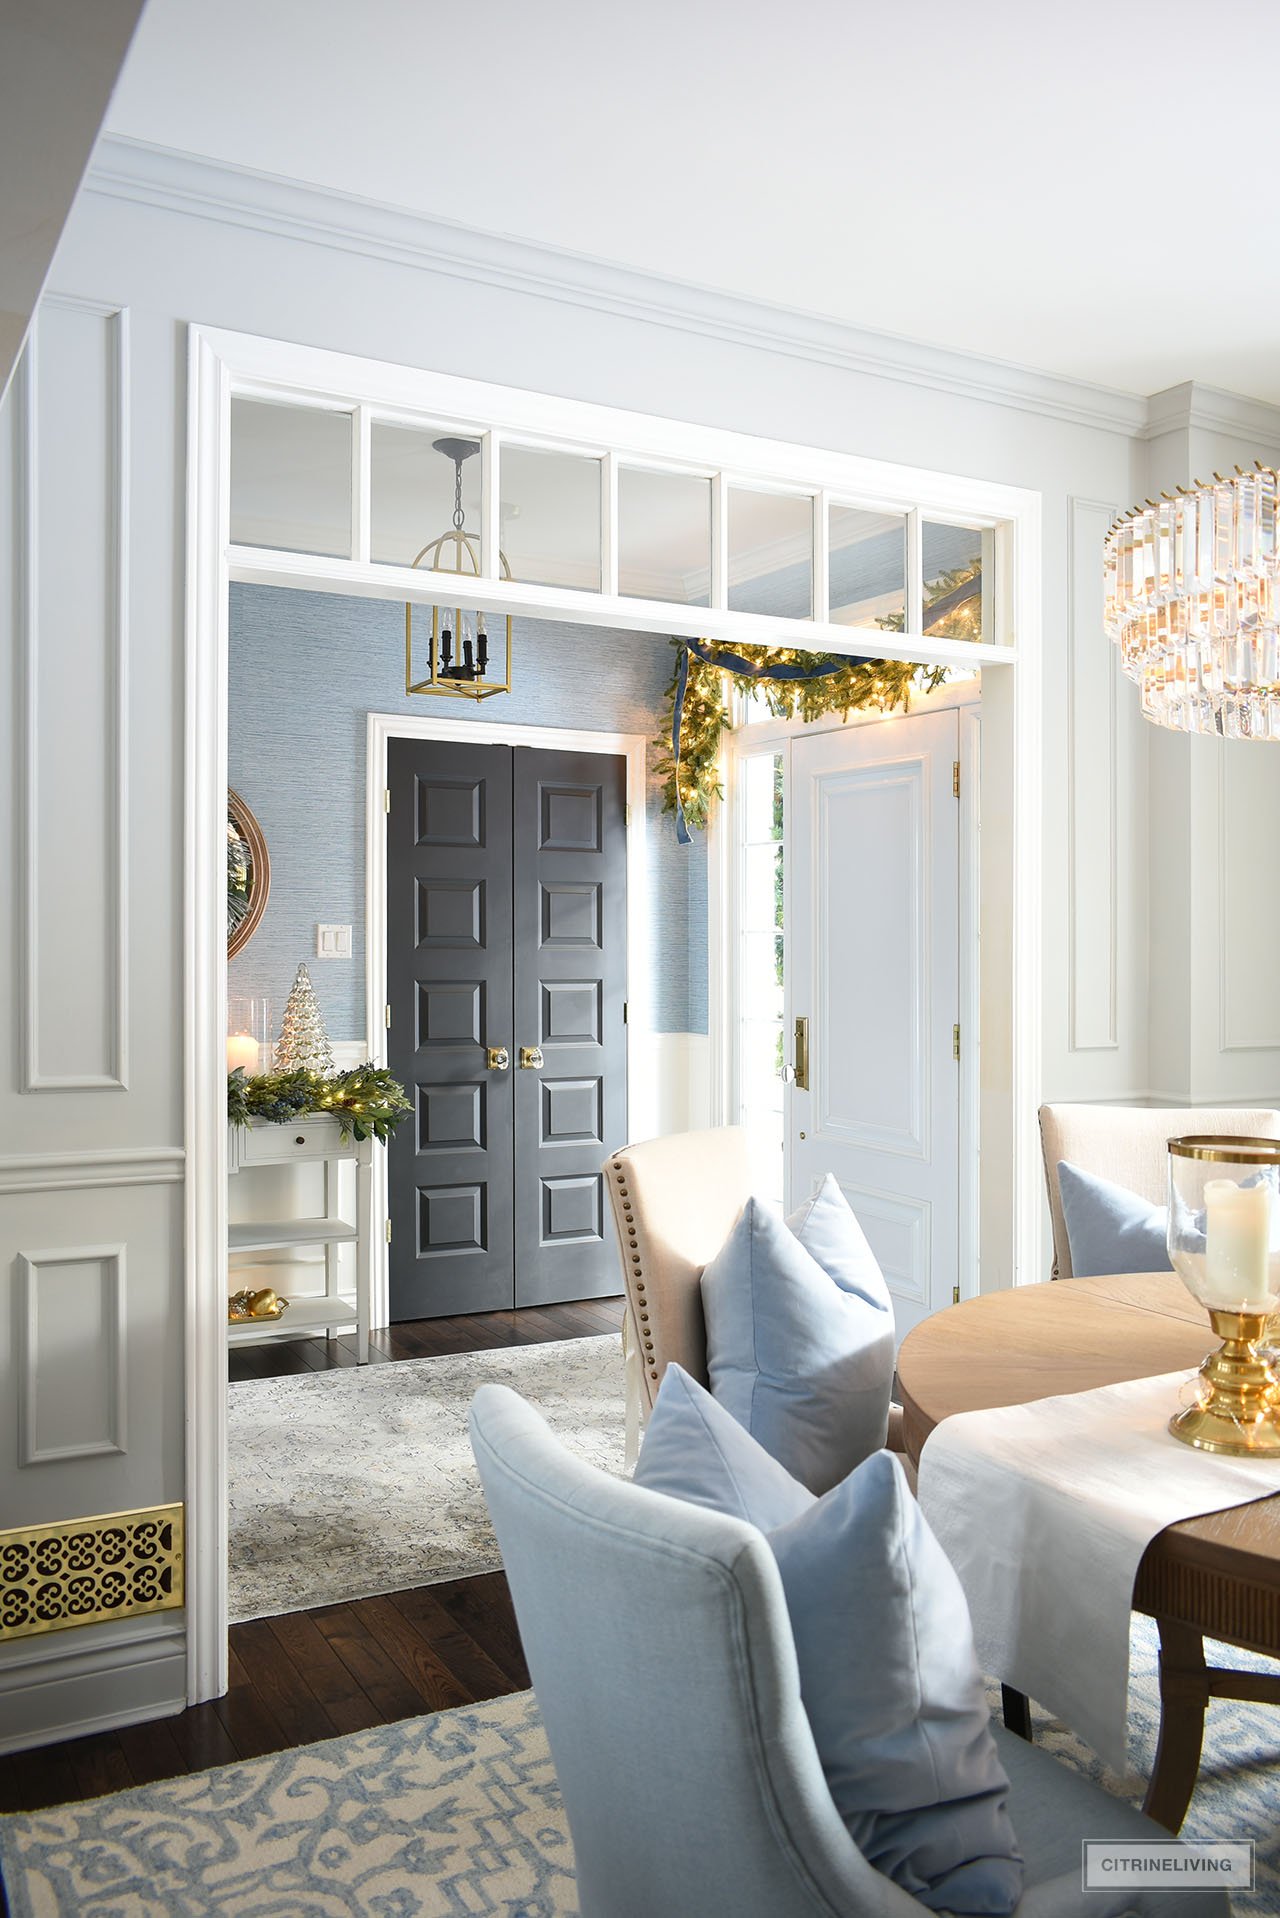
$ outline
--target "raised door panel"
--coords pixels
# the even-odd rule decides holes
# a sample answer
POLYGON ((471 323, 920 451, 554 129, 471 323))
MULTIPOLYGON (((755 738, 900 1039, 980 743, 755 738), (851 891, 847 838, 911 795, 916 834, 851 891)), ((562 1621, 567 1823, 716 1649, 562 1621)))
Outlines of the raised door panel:
POLYGON ((626 872, 625 761, 621 756, 516 748, 514 755, 515 1006, 517 1047, 538 1048, 543 1063, 516 1069, 516 1303, 527 1304, 614 1294, 618 1288, 616 1252, 606 1231, 601 1161, 624 1140, 626 1116, 626 872))
POLYGON ((511 753, 509 748, 393 739, 388 752, 388 990, 392 1017, 388 1052, 391 1069, 408 1089, 413 1111, 389 1147, 391 1317, 396 1320, 509 1308, 513 1299, 512 1193, 514 1150, 511 1073, 489 1069, 486 1048, 512 1046, 511 753))
POLYGON ((919 1157, 927 1155, 929 1066, 924 1047, 929 982, 924 805, 928 760, 906 758, 894 765, 862 767, 818 776, 815 783, 817 945, 815 950, 818 1024, 825 1041, 813 1057, 820 1131, 827 1140, 919 1157), (849 885, 850 848, 857 848, 858 885, 849 885))
POLYGON ((798 1202, 834 1172, 862 1224, 893 1297, 899 1335, 950 1299, 958 1273, 959 1083, 952 1039, 958 1014, 958 809, 952 774, 958 751, 957 715, 947 710, 801 736, 793 744, 788 835, 788 957, 792 1014, 810 1019, 810 1086, 788 1088, 790 1201, 798 1202))

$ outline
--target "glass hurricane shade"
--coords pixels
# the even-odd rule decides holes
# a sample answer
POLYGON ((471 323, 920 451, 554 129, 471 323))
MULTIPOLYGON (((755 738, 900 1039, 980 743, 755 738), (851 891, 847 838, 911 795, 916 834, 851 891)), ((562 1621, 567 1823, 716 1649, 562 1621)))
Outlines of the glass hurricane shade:
POLYGON ((273 1041, 273 1020, 271 999, 260 996, 228 996, 227 1073, 242 1068, 249 1077, 269 1068, 273 1041))
POLYGON ((1260 464, 1255 471, 1203 484, 1138 508, 1112 525, 1105 542, 1105 627, 1120 653, 1123 670, 1139 687, 1144 715, 1173 730, 1245 739, 1280 739, 1280 552, 1277 523, 1280 477, 1260 464))
POLYGON ((1248 1314, 1271 1314, 1280 1304, 1280 1140, 1198 1136, 1170 1141, 1168 1248, 1171 1263, 1193 1296, 1209 1310, 1248 1314))

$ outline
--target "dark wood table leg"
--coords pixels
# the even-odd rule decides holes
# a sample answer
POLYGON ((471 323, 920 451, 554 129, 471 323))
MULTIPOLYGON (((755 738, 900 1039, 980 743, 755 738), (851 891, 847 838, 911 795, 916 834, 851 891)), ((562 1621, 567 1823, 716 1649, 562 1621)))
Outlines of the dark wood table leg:
POLYGON ((1201 1632, 1197 1628, 1162 1616, 1157 1621, 1160 1638, 1159 1670, 1160 1674, 1161 1721, 1156 1756, 1144 1804, 1146 1815, 1175 1834, 1182 1824, 1196 1784, 1202 1749, 1205 1713, 1211 1692, 1201 1632))
POLYGON ((1027 1695, 1006 1684, 1001 1685, 1003 1723, 1008 1730, 1028 1742, 1033 1742, 1033 1731, 1030 1701, 1027 1695))

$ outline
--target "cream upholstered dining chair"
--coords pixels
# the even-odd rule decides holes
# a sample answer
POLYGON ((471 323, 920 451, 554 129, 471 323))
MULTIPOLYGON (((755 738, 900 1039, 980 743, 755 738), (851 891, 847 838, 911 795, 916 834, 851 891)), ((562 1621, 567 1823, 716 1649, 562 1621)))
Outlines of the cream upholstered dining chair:
MULTIPOLYGON (((668 1363, 676 1362, 703 1386, 708 1383, 705 1330, 700 1289, 701 1271, 720 1248, 753 1190, 751 1158, 746 1131, 739 1127, 719 1127, 661 1137, 623 1147, 603 1163, 621 1254, 628 1306, 623 1332, 627 1366, 628 1454, 633 1458, 641 1423, 647 1420, 668 1363)), ((901 1409, 890 1408, 888 1446, 901 1452, 901 1409)))
POLYGON ((1054 1248, 1052 1278, 1071 1278, 1073 1271, 1059 1187, 1058 1166, 1062 1160, 1138 1194, 1153 1205, 1168 1202, 1168 1139, 1186 1135, 1211 1134, 1280 1138, 1280 1112, 1268 1109, 1170 1107, 1142 1108, 1054 1102, 1040 1107, 1039 1117, 1054 1248))

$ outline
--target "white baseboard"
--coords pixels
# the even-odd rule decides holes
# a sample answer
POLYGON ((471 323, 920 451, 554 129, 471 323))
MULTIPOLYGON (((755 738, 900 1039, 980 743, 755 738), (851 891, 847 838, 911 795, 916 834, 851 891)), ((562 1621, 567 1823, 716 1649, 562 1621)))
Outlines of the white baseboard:
POLYGON ((0 1753, 19 1751, 176 1714, 187 1707, 186 1632, 182 1615, 172 1613, 64 1630, 0 1645, 0 1753))

